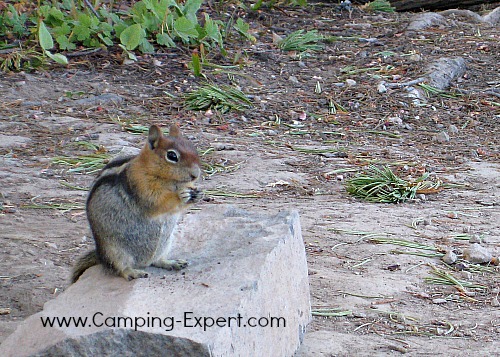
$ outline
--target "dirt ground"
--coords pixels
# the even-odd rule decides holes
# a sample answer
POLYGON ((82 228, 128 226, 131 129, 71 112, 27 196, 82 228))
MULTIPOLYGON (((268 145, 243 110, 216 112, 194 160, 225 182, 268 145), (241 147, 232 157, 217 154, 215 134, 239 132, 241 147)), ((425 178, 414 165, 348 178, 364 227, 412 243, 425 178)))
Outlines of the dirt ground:
POLYGON ((122 65, 119 53, 109 52, 72 58, 70 66, 31 73, 3 73, 0 78, 0 343, 26 317, 42 309, 43 304, 66 289, 70 270, 76 258, 93 247, 83 208, 87 189, 96 173, 77 171, 78 167, 54 163, 57 157, 75 157, 97 153, 115 155, 125 147, 141 147, 145 136, 131 132, 132 125, 168 124, 175 121, 204 153, 206 174, 201 184, 209 199, 197 208, 229 203, 254 211, 299 210, 308 259, 313 312, 329 307, 346 316, 314 316, 299 356, 390 356, 395 355, 494 356, 500 349, 499 267, 463 263, 446 266, 435 253, 462 252, 476 241, 496 257, 500 256, 500 153, 499 149, 500 35, 498 27, 450 16, 445 24, 416 33, 404 32, 413 14, 373 14, 336 11, 332 6, 317 5, 306 9, 264 11, 247 18, 258 41, 252 45, 235 42, 228 46, 229 56, 216 62, 230 65, 235 52, 240 54, 242 67, 224 71, 205 70, 208 78, 218 84, 236 84, 251 97, 254 107, 244 112, 215 113, 184 110, 180 97, 203 82, 186 67, 191 54, 179 50, 155 57, 142 56, 135 64, 122 65), (352 197, 345 191, 344 182, 369 164, 387 165, 404 177, 417 177, 426 172, 448 184, 446 189, 403 204, 366 203, 352 197), (427 64, 441 57, 464 57, 466 74, 453 81, 449 92, 462 95, 447 97, 433 95, 415 102, 407 87, 389 87, 385 93, 378 90, 380 82, 408 82, 423 75, 427 64), (273 43, 273 32, 281 37, 296 29, 317 29, 326 36, 343 36, 328 42, 323 50, 311 54, 283 53, 273 43), (435 269, 445 271, 472 288, 429 283, 435 269), (396 244, 378 244, 372 239, 380 237, 415 242, 438 250, 422 250, 396 244))

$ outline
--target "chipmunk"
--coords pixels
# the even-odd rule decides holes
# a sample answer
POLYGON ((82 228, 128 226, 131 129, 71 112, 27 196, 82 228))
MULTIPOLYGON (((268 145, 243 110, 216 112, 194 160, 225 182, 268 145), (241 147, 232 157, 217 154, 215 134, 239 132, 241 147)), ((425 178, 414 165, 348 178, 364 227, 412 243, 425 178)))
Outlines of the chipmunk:
POLYGON ((175 125, 171 125, 169 135, 165 137, 160 128, 154 124, 149 130, 147 142, 137 156, 117 158, 107 164, 93 183, 88 196, 86 207, 87 216, 95 242, 96 248, 79 259, 72 273, 72 283, 76 282, 84 271, 94 265, 101 264, 109 271, 128 280, 148 277, 148 273, 140 269, 153 266, 169 270, 180 270, 187 266, 189 262, 182 260, 167 260, 164 256, 170 249, 173 239, 172 234, 182 209, 199 200, 203 194, 193 185, 201 173, 199 157, 195 148, 190 141, 182 137, 179 128, 175 125))

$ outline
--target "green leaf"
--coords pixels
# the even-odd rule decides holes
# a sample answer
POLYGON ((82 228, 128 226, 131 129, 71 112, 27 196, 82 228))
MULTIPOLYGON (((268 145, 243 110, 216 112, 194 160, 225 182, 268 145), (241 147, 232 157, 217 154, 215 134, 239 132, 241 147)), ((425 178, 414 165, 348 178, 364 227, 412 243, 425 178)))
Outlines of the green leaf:
POLYGON ((41 21, 39 27, 38 36, 40 45, 43 50, 48 50, 53 48, 54 46, 53 38, 52 37, 48 30, 43 21, 41 21))
POLYGON ((46 50, 45 49, 45 54, 50 58, 56 62, 60 64, 67 65, 68 63, 68 62, 67 58, 63 55, 59 53, 53 54, 50 52, 46 50))
POLYGON ((90 38, 91 33, 89 27, 88 27, 83 24, 79 23, 74 27, 73 31, 78 41, 84 41, 90 38))
POLYGON ((142 41, 146 36, 145 32, 140 24, 135 24, 128 27, 120 33, 120 39, 121 43, 125 46, 127 50, 132 50, 136 48, 142 41))
POLYGON ((189 42, 191 38, 196 38, 198 37, 198 33, 195 28, 195 24, 193 24, 190 20, 185 17, 179 17, 174 23, 174 29, 181 39, 185 42, 189 42))
POLYGON ((64 23, 57 27, 54 27, 53 30, 53 34, 56 38, 61 35, 67 35, 71 33, 71 29, 69 25, 65 23, 64 23))
POLYGON ((183 9, 183 13, 188 20, 189 20, 194 24, 198 23, 197 22, 197 18, 196 14, 199 9, 200 9, 202 2, 202 0, 187 0, 184 5, 183 9))
POLYGON ((249 24, 240 18, 238 18, 234 27, 241 35, 245 37, 253 43, 257 42, 256 41, 256 38, 248 32, 250 27, 249 24))
POLYGON ((103 35, 104 34, 99 33, 98 36, 106 46, 111 46, 113 45, 113 41, 108 37, 103 35))
POLYGON ((73 50, 77 47, 76 46, 73 42, 72 44, 65 35, 60 35, 56 37, 56 40, 59 46, 59 49, 62 50, 73 50))
POLYGON ((169 35, 165 33, 160 33, 156 35, 156 42, 160 45, 168 47, 176 47, 175 43, 173 41, 169 35))
POLYGON ((218 43, 220 47, 223 47, 223 40, 218 26, 216 22, 209 18, 208 13, 205 17, 205 24, 204 29, 206 32, 208 37, 209 37, 213 40, 218 43))
POLYGON ((202 67, 200 59, 198 53, 193 53, 192 56, 192 66, 194 74, 198 77, 202 76, 202 67))
POLYGON ((154 53, 155 51, 155 50, 152 44, 145 38, 144 38, 141 43, 140 42, 139 48, 142 53, 154 53))

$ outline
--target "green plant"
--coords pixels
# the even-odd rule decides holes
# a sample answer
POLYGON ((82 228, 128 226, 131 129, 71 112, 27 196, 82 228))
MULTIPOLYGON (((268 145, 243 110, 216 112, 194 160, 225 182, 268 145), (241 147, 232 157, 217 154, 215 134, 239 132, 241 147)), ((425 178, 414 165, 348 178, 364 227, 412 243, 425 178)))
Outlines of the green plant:
POLYGON ((32 68, 37 68, 43 66, 46 62, 46 58, 38 52, 31 50, 25 50, 16 48, 12 48, 11 51, 5 54, 0 57, 0 71, 8 72, 9 71, 15 71, 28 70, 32 68))
POLYGON ((0 14, 0 48, 6 48, 15 46, 16 41, 36 40, 42 50, 43 54, 59 63, 67 63, 66 57, 57 52, 74 50, 79 47, 90 48, 119 45, 131 60, 136 58, 133 52, 137 50, 146 53, 152 53, 159 47, 175 47, 179 45, 200 48, 200 57, 211 51, 218 50, 225 56, 224 40, 229 31, 234 31, 250 41, 255 41, 254 37, 248 33, 249 26, 243 20, 238 18, 234 26, 224 25, 221 21, 212 19, 208 14, 204 14, 203 22, 198 17, 203 0, 142 0, 134 2, 132 7, 127 12, 118 12, 113 9, 113 2, 103 2, 97 11, 86 5, 84 1, 66 0, 58 1, 38 0, 38 6, 26 0, 21 0, 19 6, 8 5, 0 14))
POLYGON ((397 203, 404 202, 410 199, 414 199, 418 193, 427 193, 436 192, 442 188, 442 182, 438 180, 435 182, 427 181, 428 174, 423 175, 415 181, 411 181, 405 180, 395 175, 388 166, 380 168, 370 165, 365 171, 346 181, 346 190, 354 196, 370 202, 389 203, 397 203))
POLYGON ((370 12, 374 12, 376 11, 392 13, 396 10, 392 7, 389 1, 383 0, 374 0, 374 1, 367 3, 361 7, 363 8, 363 9, 370 12))
POLYGON ((201 110, 214 109, 220 111, 221 113, 225 113, 231 110, 243 110, 251 107, 251 102, 242 91, 230 86, 223 86, 219 87, 211 84, 208 84, 198 89, 193 91, 186 96, 185 103, 186 108, 192 110, 201 110))
POLYGON ((307 4, 307 0, 281 0, 283 1, 276 0, 272 0, 268 1, 258 0, 249 8, 252 10, 256 11, 260 9, 262 7, 272 8, 280 5, 297 6, 305 7, 307 4))
POLYGON ((10 34, 19 38, 22 38, 29 35, 29 31, 27 27, 28 18, 27 14, 19 13, 13 5, 9 4, 2 14, 0 16, 0 37, 5 40, 9 34, 10 34))
POLYGON ((54 47, 54 43, 51 35, 47 29, 43 21, 40 21, 39 25, 38 34, 39 43, 44 52, 44 54, 55 61, 60 64, 68 64, 67 58, 63 55, 59 53, 53 54, 48 50, 52 49, 54 47))
POLYGON ((279 48, 284 51, 297 51, 301 52, 310 51, 318 51, 322 49, 323 45, 318 42, 323 41, 323 37, 320 33, 319 35, 317 30, 313 30, 306 32, 303 30, 298 30, 291 33, 278 43, 279 48))

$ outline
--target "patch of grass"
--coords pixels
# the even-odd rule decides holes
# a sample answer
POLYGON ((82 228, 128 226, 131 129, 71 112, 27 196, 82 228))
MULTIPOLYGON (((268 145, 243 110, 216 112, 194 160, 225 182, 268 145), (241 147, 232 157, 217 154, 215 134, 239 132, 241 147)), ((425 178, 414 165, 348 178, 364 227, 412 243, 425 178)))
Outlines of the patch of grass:
POLYGON ((291 33, 278 43, 278 47, 283 51, 296 51, 300 52, 311 51, 319 51, 323 49, 323 45, 318 42, 323 41, 323 36, 319 34, 317 30, 313 30, 306 32, 303 30, 298 30, 291 33))
POLYGON ((52 163, 58 165, 69 166, 68 172, 82 173, 91 174, 99 171, 108 163, 111 156, 106 153, 98 153, 86 155, 73 157, 63 156, 56 157, 52 159, 52 163))
POLYGON ((334 153, 345 152, 346 149, 342 148, 327 148, 323 149, 315 148, 311 148, 293 147, 292 145, 291 149, 298 152, 318 155, 325 154, 334 153))
POLYGON ((350 316, 353 314, 351 310, 345 310, 341 308, 318 308, 316 309, 312 309, 311 313, 312 313, 313 316, 332 317, 350 316))
POLYGON ((402 246, 415 249, 429 250, 436 251, 436 247, 413 242, 405 240, 392 238, 382 238, 376 237, 374 238, 370 238, 369 240, 375 243, 382 244, 390 244, 402 246))
POLYGON ((66 212, 73 210, 83 210, 85 209, 85 205, 80 203, 44 203, 42 204, 34 203, 32 204, 20 206, 24 209, 53 209, 61 211, 66 212))
POLYGON ((187 109, 199 111, 213 109, 225 113, 231 110, 236 110, 241 111, 250 108, 252 104, 249 98, 241 91, 233 87, 225 85, 220 87, 212 84, 207 84, 188 94, 185 99, 185 105, 187 109))
POLYGON ((226 173, 233 172, 237 170, 241 167, 242 162, 236 163, 237 164, 227 165, 226 163, 214 164, 205 162, 203 164, 202 163, 203 169, 207 176, 212 176, 218 173, 226 173))
POLYGON ((369 12, 374 12, 378 11, 383 12, 392 13, 396 10, 391 5, 389 1, 383 0, 374 0, 362 6, 362 9, 369 12))
POLYGON ((237 192, 225 191, 217 189, 215 190, 204 190, 204 193, 208 196, 222 197, 241 198, 259 198, 263 195, 254 194, 250 194, 237 192))
POLYGON ((441 270, 431 265, 432 269, 431 274, 433 274, 433 277, 425 277, 424 281, 430 284, 449 285, 453 286, 462 292, 466 292, 466 288, 485 290, 488 288, 486 286, 473 283, 467 281, 459 280, 449 273, 443 270, 441 270))
POLYGON ((413 199, 419 193, 431 193, 438 192, 442 187, 442 182, 438 180, 434 182, 426 180, 429 174, 425 174, 416 180, 412 181, 405 180, 395 175, 389 167, 385 166, 381 168, 371 165, 364 172, 357 175, 346 182, 346 190, 355 197, 363 199, 370 202, 385 203, 398 203, 413 199))
POLYGON ((422 88, 425 92, 428 98, 432 95, 435 95, 446 98, 456 98, 460 96, 462 96, 458 93, 454 94, 443 90, 441 90, 430 85, 423 83, 419 83, 418 86, 422 88))

